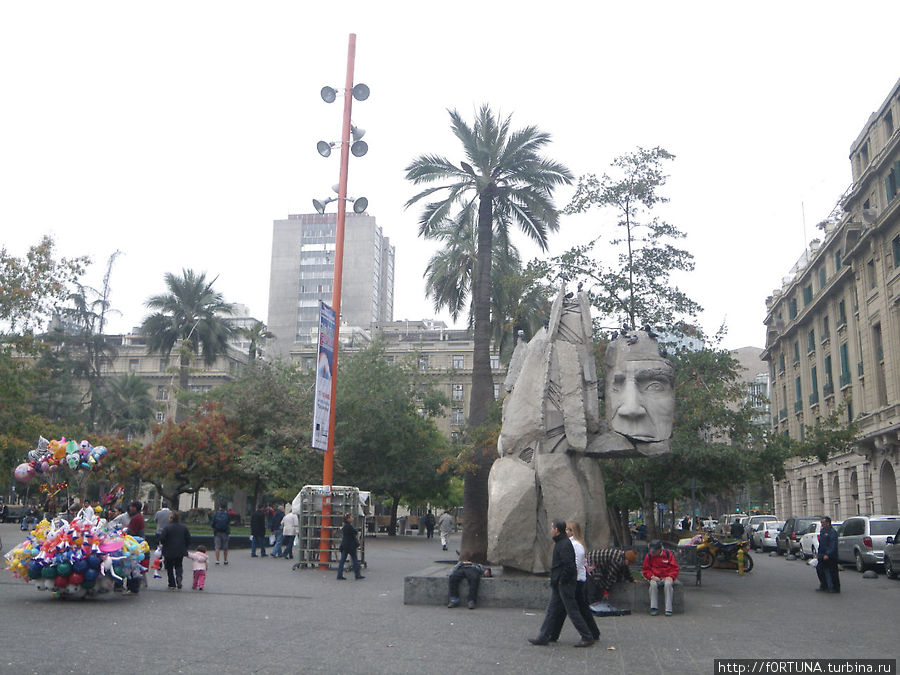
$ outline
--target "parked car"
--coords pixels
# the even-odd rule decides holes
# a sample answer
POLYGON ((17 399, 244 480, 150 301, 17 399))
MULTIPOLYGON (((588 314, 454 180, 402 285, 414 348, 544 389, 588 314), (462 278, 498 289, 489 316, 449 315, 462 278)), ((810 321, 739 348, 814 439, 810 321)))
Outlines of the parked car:
POLYGON ((887 538, 884 548, 884 562, 886 575, 892 579, 896 579, 900 573, 900 528, 895 533, 895 534, 887 538))
MULTIPOLYGON (((818 542, 821 531, 821 520, 813 524, 804 532, 800 538, 800 555, 803 559, 816 557, 818 549, 818 542)), ((840 533, 842 522, 832 522, 832 526, 838 534, 840 533)))
POLYGON ((875 515, 871 516, 855 516, 844 521, 842 530, 838 538, 838 558, 840 563, 855 565, 857 571, 861 572, 884 563, 884 548, 888 537, 894 535, 900 525, 900 515, 875 515))
POLYGON ((702 521, 702 528, 703 530, 711 532, 716 530, 718 525, 718 520, 712 519, 706 519, 702 521))
POLYGON ((763 551, 771 551, 777 549, 776 540, 778 532, 784 525, 784 521, 776 521, 765 521, 760 527, 756 529, 752 535, 751 544, 754 547, 763 551))
POLYGON ((819 521, 822 516, 808 516, 806 517, 796 517, 788 518, 779 532, 776 539, 776 551, 780 554, 788 555, 800 551, 800 538, 805 531, 808 530, 809 526, 819 521))
POLYGON ((777 517, 773 515, 752 515, 744 522, 745 532, 747 539, 752 541, 752 535, 766 523, 773 521, 777 521, 777 517))

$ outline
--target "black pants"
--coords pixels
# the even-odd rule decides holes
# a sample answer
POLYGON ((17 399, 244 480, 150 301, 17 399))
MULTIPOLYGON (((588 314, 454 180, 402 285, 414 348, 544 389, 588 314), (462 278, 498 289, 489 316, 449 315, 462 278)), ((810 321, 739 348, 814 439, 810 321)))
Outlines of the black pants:
POLYGON ((169 587, 180 587, 182 583, 183 571, 183 556, 179 556, 175 557, 164 557, 164 564, 167 574, 169 587))
POLYGON ((583 641, 590 641, 594 639, 593 635, 580 611, 576 597, 576 581, 560 583, 555 586, 551 585, 551 595, 539 637, 547 640, 558 637, 566 617, 570 619, 583 641))
POLYGON ((467 602, 477 602, 477 594, 481 576, 481 572, 476 568, 468 567, 455 569, 450 575, 449 580, 449 598, 451 602, 459 602, 459 585, 464 578, 468 581, 468 593, 467 602))
MULTIPOLYGON (((587 588, 587 582, 576 582, 575 597, 578 607, 579 612, 583 618, 594 640, 599 638, 600 632, 595 620, 594 616, 590 609, 589 604, 587 588)), ((562 619, 555 627, 555 632, 547 637, 551 640, 558 640, 563 623, 562 619)))
POLYGON ((293 559, 293 544, 295 535, 283 535, 283 539, 282 548, 284 557, 289 559, 293 559))
POLYGON ((832 590, 840 591, 839 565, 835 558, 829 558, 829 560, 819 560, 816 567, 816 571, 820 584, 820 588, 832 590))

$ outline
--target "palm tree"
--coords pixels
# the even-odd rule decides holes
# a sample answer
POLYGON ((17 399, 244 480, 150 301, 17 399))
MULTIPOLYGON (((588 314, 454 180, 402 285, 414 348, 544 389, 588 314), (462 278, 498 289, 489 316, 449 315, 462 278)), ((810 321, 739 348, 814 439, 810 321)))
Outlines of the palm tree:
POLYGON ((106 383, 100 422, 105 429, 122 434, 129 440, 147 431, 154 416, 154 406, 149 392, 151 385, 133 373, 127 373, 111 380, 106 383))
MULTIPOLYGON (((419 235, 428 238, 436 234, 452 214, 459 223, 477 222, 476 260, 472 278, 472 314, 474 321, 474 348, 472 386, 468 424, 473 429, 485 423, 494 396, 490 359, 492 275, 492 257, 494 230, 500 238, 507 236, 510 222, 515 224, 546 250, 548 232, 558 229, 559 215, 552 201, 552 193, 556 186, 572 182, 572 177, 566 166, 542 157, 539 153, 550 141, 550 136, 533 126, 513 131, 510 117, 498 119, 487 104, 476 113, 475 123, 470 127, 455 110, 449 111, 453 133, 461 141, 466 159, 457 165, 438 155, 421 155, 407 167, 407 179, 417 185, 439 183, 428 187, 410 199, 407 207, 433 195, 441 199, 426 203, 419 220, 419 235)), ((465 522, 461 554, 465 560, 485 561, 487 545, 487 479, 494 456, 491 448, 476 448, 474 468, 466 473, 464 491, 465 522)))
POLYGON ((248 350, 249 359, 251 363, 255 362, 258 356, 262 356, 263 353, 261 347, 269 338, 276 337, 267 328, 263 322, 256 320, 250 328, 243 328, 239 330, 242 337, 246 337, 250 342, 248 350))
MULTIPOLYGON (((531 265, 523 269, 518 249, 507 238, 508 231, 501 230, 493 240, 492 269, 491 340, 503 363, 507 362, 512 353, 516 331, 521 328, 530 336, 536 332, 549 309, 548 289, 538 281, 544 278, 543 270, 537 272, 531 265)), ((432 298, 435 311, 448 310, 454 322, 467 310, 470 328, 473 323, 471 301, 471 287, 476 258, 477 234, 474 223, 467 221, 463 223, 449 219, 439 227, 431 238, 441 240, 445 245, 432 256, 427 265, 424 276, 426 280, 425 294, 432 298)))
MULTIPOLYGON (((224 302, 223 296, 212 288, 215 279, 207 282, 205 273, 197 273, 189 269, 183 269, 181 278, 168 272, 164 278, 169 293, 153 296, 147 300, 146 307, 157 311, 146 318, 141 326, 150 352, 168 356, 174 349, 176 342, 181 341, 179 352, 179 388, 182 393, 187 390, 191 358, 201 354, 206 365, 213 365, 220 356, 227 353, 228 341, 233 331, 224 318, 233 314, 233 305, 224 302)), ((181 421, 188 415, 176 401, 176 423, 181 421)))

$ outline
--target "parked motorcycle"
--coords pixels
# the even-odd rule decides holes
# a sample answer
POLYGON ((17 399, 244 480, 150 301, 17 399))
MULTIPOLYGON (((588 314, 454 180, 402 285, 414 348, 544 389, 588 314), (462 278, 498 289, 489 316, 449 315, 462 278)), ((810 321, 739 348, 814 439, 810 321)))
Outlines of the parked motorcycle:
POLYGON ((743 567, 743 572, 750 572, 753 567, 753 560, 749 553, 749 541, 738 541, 725 543, 712 536, 705 536, 702 541, 697 547, 697 563, 703 569, 709 569, 715 562, 724 563, 732 563, 737 566, 739 570, 743 567))

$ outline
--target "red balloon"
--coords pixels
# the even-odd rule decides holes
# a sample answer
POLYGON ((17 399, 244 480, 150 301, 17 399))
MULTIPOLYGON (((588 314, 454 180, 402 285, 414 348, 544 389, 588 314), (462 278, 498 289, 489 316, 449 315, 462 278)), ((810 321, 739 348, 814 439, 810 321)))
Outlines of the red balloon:
POLYGON ((60 576, 56 576, 54 582, 55 586, 60 587, 58 588, 63 588, 67 586, 69 582, 69 577, 60 576))
POLYGON ((76 585, 80 585, 84 579, 84 575, 80 573, 74 572, 69 575, 68 580, 70 584, 76 585))

